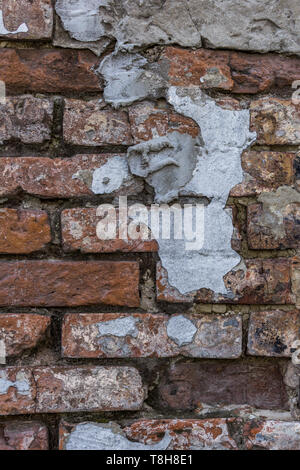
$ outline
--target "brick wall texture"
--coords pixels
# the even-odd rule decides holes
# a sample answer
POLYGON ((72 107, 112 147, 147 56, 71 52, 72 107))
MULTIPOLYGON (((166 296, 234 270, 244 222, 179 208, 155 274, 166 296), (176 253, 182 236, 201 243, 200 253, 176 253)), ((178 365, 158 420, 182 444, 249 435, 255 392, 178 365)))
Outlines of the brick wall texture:
POLYGON ((0 100, 0 450, 110 449, 115 449, 300 450, 300 93, 300 12, 297 2, 228 1, 164 0, 93 0, 1 0, 0 5, 0 79, 6 89, 6 97, 0 100), (128 206, 139 203, 147 207, 160 202, 191 204, 204 201, 207 215, 213 206, 220 211, 205 217, 207 246, 199 259, 179 254, 176 242, 164 252, 153 234, 147 241, 135 238, 102 240, 97 235, 98 205, 111 204, 120 212, 119 197, 127 197, 128 206), (202 281, 192 289, 180 288, 201 274, 202 281), (198 166, 191 167, 194 149, 198 149, 198 166), (190 178, 176 186, 175 170, 177 175, 190 178), (213 287, 217 274, 224 289, 213 287), (252 136, 245 145, 240 142, 243 134, 252 136), (201 184, 187 184, 196 175, 201 184))

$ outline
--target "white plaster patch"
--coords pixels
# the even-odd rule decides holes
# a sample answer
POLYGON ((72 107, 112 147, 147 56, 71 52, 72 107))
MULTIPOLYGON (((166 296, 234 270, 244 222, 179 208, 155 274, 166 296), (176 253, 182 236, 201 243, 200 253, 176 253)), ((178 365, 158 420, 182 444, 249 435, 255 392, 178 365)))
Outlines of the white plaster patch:
POLYGON ((118 156, 110 157, 107 162, 102 166, 94 171, 91 190, 92 190, 94 194, 109 194, 117 190, 121 187, 125 180, 129 178, 129 173, 127 161, 124 157, 118 156))
POLYGON ((167 432, 161 441, 156 444, 148 445, 128 440, 125 436, 121 434, 121 430, 115 429, 114 431, 110 425, 91 423, 84 423, 76 426, 75 430, 69 436, 66 443, 66 450, 108 450, 112 451, 114 450, 118 451, 127 450, 166 450, 171 442, 171 438, 167 432))
POLYGON ((4 340, 0 340, 0 364, 6 364, 6 345, 4 340))
POLYGON ((167 333, 170 338, 180 347, 184 345, 190 344, 192 342, 197 331, 197 329, 191 320, 188 319, 182 315, 177 315, 171 317, 167 324, 167 333))
POLYGON ((133 317, 123 317, 125 318, 120 318, 106 322, 102 322, 98 323, 99 334, 102 336, 110 335, 120 337, 124 337, 128 336, 137 337, 138 332, 135 324, 139 321, 133 317))
POLYGON ((18 393, 21 395, 29 395, 30 391, 30 385, 24 374, 21 372, 18 373, 14 382, 7 379, 7 376, 5 371, 0 371, 0 395, 3 395, 7 393, 10 387, 12 387, 16 388, 18 393))
POLYGON ((7 30, 4 24, 3 13, 2 9, 1 11, 0 9, 0 35, 6 35, 13 34, 24 33, 28 32, 28 28, 26 24, 27 23, 22 23, 15 31, 11 31, 7 30))

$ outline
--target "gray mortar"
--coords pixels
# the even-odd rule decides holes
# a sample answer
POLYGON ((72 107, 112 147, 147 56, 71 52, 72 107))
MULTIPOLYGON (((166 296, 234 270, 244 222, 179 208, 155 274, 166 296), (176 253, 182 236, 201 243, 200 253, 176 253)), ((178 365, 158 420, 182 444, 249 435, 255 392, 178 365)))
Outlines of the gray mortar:
POLYGON ((120 428, 113 424, 83 423, 77 425, 68 438, 65 446, 66 450, 106 450, 113 451, 132 450, 130 451, 139 450, 153 450, 157 451, 162 450, 166 450, 171 442, 171 438, 167 431, 163 438, 159 443, 150 445, 130 441, 125 437, 120 428))

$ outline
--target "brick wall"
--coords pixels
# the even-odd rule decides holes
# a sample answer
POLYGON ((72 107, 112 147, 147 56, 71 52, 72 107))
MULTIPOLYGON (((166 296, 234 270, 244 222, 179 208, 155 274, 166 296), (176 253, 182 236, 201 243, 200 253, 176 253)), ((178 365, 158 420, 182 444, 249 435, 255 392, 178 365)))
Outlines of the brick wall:
MULTIPOLYGON (((6 83, 7 101, 0 104, 0 387, 0 449, 106 448, 108 440, 117 449, 300 449, 299 366, 295 365, 296 342, 300 340, 300 106, 292 97, 292 84, 300 78, 300 37, 281 10, 272 9, 272 24, 279 24, 280 34, 265 19, 255 20, 256 1, 250 2, 253 10, 240 11, 236 0, 221 15, 215 2, 207 2, 205 12, 191 6, 190 16, 179 0, 142 2, 119 2, 113 13, 96 2, 99 12, 92 26, 89 22, 89 2, 77 1, 82 13, 80 28, 63 0, 0 1, 4 22, 0 30, 0 80, 6 83), (232 217, 232 249, 242 262, 225 272, 223 293, 201 285, 192 291, 182 292, 172 284, 156 240, 101 240, 96 236, 97 207, 104 202, 118 206, 118 196, 127 196, 129 203, 153 204, 159 192, 151 181, 128 170, 127 161, 136 145, 153 145, 162 138, 168 143, 176 131, 178 139, 205 140, 205 132, 188 107, 183 114, 168 96, 173 88, 192 98, 196 90, 208 102, 234 116, 241 112, 249 113, 248 132, 256 133, 252 144, 239 148, 242 177, 237 183, 234 176, 224 204, 232 217), (95 175, 107 173, 113 181, 98 181, 95 175), (230 21, 230 11, 236 19, 234 27, 230 21), (209 19, 210 8, 214 24, 209 19)), ((177 193, 174 200, 191 203, 206 196, 209 202, 217 197, 207 191, 177 193)), ((221 171, 230 183, 226 162, 219 158, 211 172, 221 171)), ((204 269, 206 263, 194 266, 188 257, 179 269, 204 269)), ((217 117, 210 127, 223 128, 217 117)), ((172 249, 172 258, 177 259, 176 247, 172 249)), ((215 154, 221 150, 216 143, 215 154)))

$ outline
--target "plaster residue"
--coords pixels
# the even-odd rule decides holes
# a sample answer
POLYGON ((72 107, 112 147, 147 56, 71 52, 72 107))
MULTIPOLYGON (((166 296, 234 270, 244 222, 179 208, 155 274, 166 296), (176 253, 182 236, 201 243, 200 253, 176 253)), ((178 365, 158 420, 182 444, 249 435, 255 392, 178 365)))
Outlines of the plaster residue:
POLYGON ((91 189, 94 194, 109 194, 119 189, 122 185, 129 177, 129 173, 128 166, 127 162, 125 158, 117 155, 113 157, 109 158, 107 162, 99 168, 94 171, 93 176, 91 189))
POLYGON ((6 35, 13 34, 24 33, 28 32, 28 28, 26 24, 24 23, 21 24, 17 29, 18 30, 11 31, 7 30, 4 24, 3 13, 2 9, 1 11, 0 9, 0 35, 6 35))
POLYGON ((180 347, 184 345, 190 344, 192 342, 197 331, 197 329, 191 320, 187 319, 184 315, 179 315, 177 316, 172 316, 167 324, 167 333, 170 338, 180 347))
POLYGON ((109 335, 119 337, 124 337, 128 336, 137 337, 138 331, 136 327, 136 323, 138 323, 138 320, 131 316, 120 318, 117 319, 98 323, 99 335, 104 336, 109 335))
POLYGON ((300 193, 290 186, 281 186, 275 192, 262 193, 257 200, 263 204, 263 208, 262 215, 258 222, 263 227, 268 227, 276 240, 286 236, 284 225, 284 212, 286 207, 290 204, 300 204, 300 193))
POLYGON ((7 376, 5 370, 4 371, 0 371, 0 395, 3 395, 7 393, 10 387, 14 387, 20 395, 29 395, 30 391, 30 385, 23 372, 18 372, 16 376, 16 380, 14 381, 7 379, 7 376))
POLYGON ((153 450, 157 451, 162 450, 166 450, 171 442, 171 438, 167 432, 160 442, 156 444, 148 445, 128 440, 123 434, 121 428, 112 424, 82 423, 84 424, 78 424, 68 437, 65 446, 66 450, 105 450, 116 451, 129 450, 133 451, 138 450, 153 450))
POLYGON ((128 150, 128 161, 131 174, 141 177, 145 179, 147 183, 153 187, 155 191, 155 198, 156 202, 168 202, 178 197, 179 193, 191 179, 196 165, 197 157, 201 151, 201 147, 200 140, 192 138, 189 134, 182 134, 176 131, 163 137, 158 137, 146 142, 135 145, 128 150))
POLYGON ((4 365, 5 363, 6 365, 6 345, 4 340, 0 340, 0 364, 4 365))
POLYGON ((104 95, 105 101, 117 107, 131 104, 136 101, 147 98, 158 98, 164 95, 165 83, 160 73, 157 69, 158 65, 150 64, 145 58, 139 54, 134 54, 114 53, 107 56, 101 63, 99 67, 96 71, 103 76, 107 84, 104 91, 104 95))

